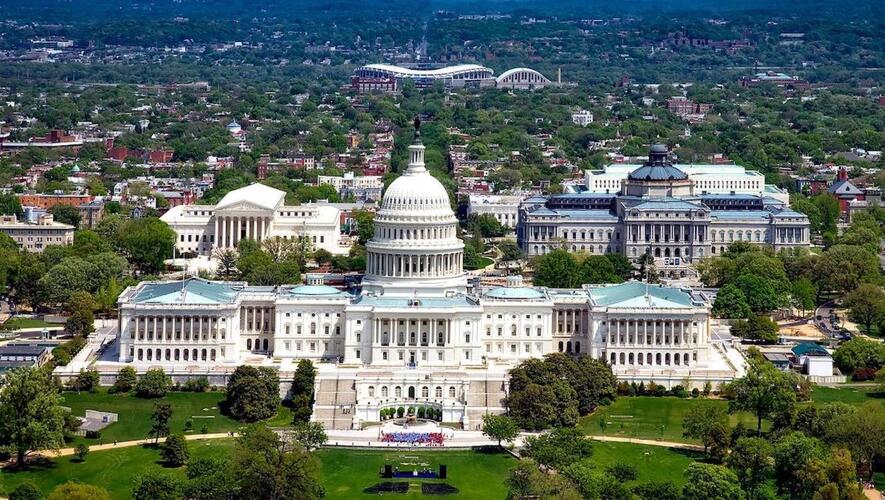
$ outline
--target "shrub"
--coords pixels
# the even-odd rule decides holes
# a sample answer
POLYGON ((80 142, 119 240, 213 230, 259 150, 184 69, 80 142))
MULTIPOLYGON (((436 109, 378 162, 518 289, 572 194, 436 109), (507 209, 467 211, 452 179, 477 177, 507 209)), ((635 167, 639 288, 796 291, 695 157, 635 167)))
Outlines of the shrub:
POLYGON ((87 430, 85 434, 85 437, 89 439, 100 439, 101 437, 101 431, 99 430, 87 430))
POLYGON ((159 398, 165 396, 171 386, 171 380, 162 369, 150 369, 139 379, 135 387, 136 396, 144 398, 159 398))
POLYGON ((684 398, 688 397, 689 395, 688 391, 681 385, 675 385, 671 390, 672 395, 677 397, 684 398))
POLYGON ((696 398, 700 396, 700 392, 698 388, 693 388, 691 392, 691 394, 692 398, 696 398))
POLYGON ((137 382, 137 375, 135 369, 130 366, 126 366, 119 370, 114 385, 109 389, 109 393, 128 392, 134 388, 137 382))
POLYGON ((191 431, 193 428, 193 423, 191 419, 187 419, 184 425, 185 432, 186 431, 191 431))
POLYGON ((659 385, 655 388, 654 395, 660 397, 665 396, 667 392, 666 388, 662 385, 659 385))
POLYGON ((877 370, 874 368, 866 367, 861 368, 857 368, 853 373, 851 378, 855 381, 865 381, 874 380, 876 376, 877 370))
POLYGON ((638 471, 635 465, 618 462, 606 468, 606 472, 617 479, 621 482, 634 481, 638 476, 638 471))
POLYGON ((189 392, 206 392, 209 388, 209 383, 207 377, 199 377, 199 378, 187 380, 183 387, 183 390, 189 392))
POLYGON ((83 443, 76 445, 75 454, 77 458, 80 462, 84 462, 89 452, 89 446, 83 443))
POLYGON ((184 436, 179 434, 173 434, 167 437, 163 449, 163 455, 167 464, 173 467, 179 467, 186 464, 189 459, 189 453, 184 436))
POLYGON ((417 411, 417 417, 422 419, 425 418, 426 414, 426 410, 425 407, 419 407, 417 411))
POLYGON ((26 480, 14 489, 9 495, 9 500, 40 500, 44 498, 41 490, 32 482, 26 480))
POLYGON ((397 408, 396 413, 397 418, 402 418, 405 413, 405 408, 401 406, 397 408))

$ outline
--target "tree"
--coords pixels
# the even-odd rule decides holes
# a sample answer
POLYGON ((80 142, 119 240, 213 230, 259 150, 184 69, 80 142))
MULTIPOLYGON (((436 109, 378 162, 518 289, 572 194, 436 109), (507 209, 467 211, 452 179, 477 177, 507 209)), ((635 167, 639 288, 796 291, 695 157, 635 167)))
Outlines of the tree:
POLYGON ((726 460, 727 465, 735 472, 742 487, 748 494, 751 499, 758 498, 757 494, 773 474, 773 449, 770 443, 763 438, 755 437, 742 437, 737 440, 726 460))
POLYGON ((293 421, 296 423, 309 421, 311 415, 314 402, 314 386, 316 374, 316 370, 310 360, 306 359, 301 359, 298 364, 293 378, 293 382, 291 388, 291 400, 293 411, 293 421))
POLYGON ((254 422, 271 417, 276 414, 280 402, 279 393, 279 380, 275 370, 269 367, 255 367, 243 365, 237 368, 228 380, 225 405, 229 414, 237 420, 245 422, 254 422))
POLYGON ((158 442, 159 438, 168 435, 170 429, 169 422, 172 416, 172 407, 169 403, 161 402, 156 402, 151 418, 151 428, 148 436, 153 436, 155 445, 158 442))
POLYGON ((66 309, 69 315, 65 323, 65 330, 72 335, 86 337, 94 331, 94 324, 95 320, 93 312, 97 306, 90 293, 85 291, 79 291, 72 294, 66 306, 66 309))
POLYGON ((171 474, 160 471, 151 471, 136 478, 131 497, 135 500, 180 500, 182 496, 183 485, 179 479, 171 474))
POLYGON ((106 285, 99 288, 95 294, 95 301, 98 308, 103 314, 108 315, 115 309, 120 294, 123 290, 116 277, 111 277, 108 281, 106 285))
POLYGON ((610 259, 602 255, 589 255, 584 258, 580 265, 579 271, 582 283, 618 283, 623 280, 616 272, 615 268, 610 259))
POLYGON ((5 215, 15 215, 19 218, 23 217, 24 212, 18 197, 12 193, 4 193, 0 195, 0 214, 5 215))
POLYGON ((641 500, 681 500, 682 496, 680 488, 670 481, 652 481, 639 484, 633 487, 633 494, 641 500))
POLYGON ((239 497, 272 500, 303 500, 320 499, 325 495, 319 479, 319 461, 299 444, 290 447, 280 439, 278 435, 263 425, 258 424, 247 427, 238 438, 232 456, 231 467, 237 474, 239 481, 239 497))
POLYGON ((9 493, 9 500, 41 500, 45 497, 42 492, 32 481, 26 480, 20 484, 9 493))
POLYGON ((581 500, 582 496, 569 481, 559 475, 552 475, 541 472, 535 464, 530 461, 522 460, 512 469, 506 481, 509 490, 508 499, 517 500, 544 499, 571 500, 581 500))
POLYGON ((774 446, 774 473, 778 489, 783 493, 793 498, 811 498, 815 491, 827 483, 825 464, 827 457, 826 449, 819 440, 795 432, 787 435, 778 441, 774 446))
POLYGON ((553 288, 576 288, 581 284, 579 279, 578 266, 577 262, 573 256, 564 250, 560 249, 556 249, 549 253, 542 256, 534 257, 533 266, 535 271, 534 278, 534 284, 537 286, 545 286, 553 288))
POLYGON ((96 392, 99 386, 100 378, 98 371, 94 369, 85 370, 81 368, 80 372, 72 382, 72 388, 77 391, 96 392))
POLYGON ((519 433, 518 427, 515 421, 509 417, 502 415, 487 414, 483 416, 483 424, 482 431, 484 435, 497 441, 500 448, 503 440, 509 443, 515 440, 519 433))
POLYGON ((588 500, 619 499, 631 499, 631 494, 625 483, 607 472, 596 469, 591 461, 585 460, 570 465, 564 469, 563 474, 573 484, 577 487, 583 498, 588 500))
POLYGON ((48 372, 38 368, 30 367, 10 370, 6 372, 0 386, 0 445, 6 446, 15 452, 16 460, 16 467, 20 469, 25 468, 27 455, 32 451, 43 450, 56 450, 63 444, 64 432, 64 411, 61 406, 62 399, 48 372))
POLYGON ((77 227, 79 226, 81 218, 78 208, 70 205, 54 205, 49 211, 55 221, 77 227))
POLYGON ((882 408, 874 403, 868 403, 856 411, 844 413, 836 417, 828 428, 827 437, 828 441, 836 443, 848 449, 851 455, 857 463, 857 470, 864 471, 866 480, 872 480, 874 469, 874 464, 879 463, 885 456, 885 413, 882 408))
POLYGON ((845 299, 845 305, 849 310, 849 317, 855 322, 863 325, 866 332, 870 333, 873 325, 878 317, 885 313, 885 293, 880 286, 867 283, 863 283, 856 289, 848 293, 845 299))
POLYGON ((80 462, 84 462, 89 452, 89 446, 84 443, 81 443, 76 446, 75 451, 75 455, 80 462))
POLYGON ((546 468, 561 470, 566 466, 592 456, 593 450, 592 442, 578 430, 574 428, 558 428, 547 433, 526 438, 523 454, 531 458, 540 465, 546 468))
POLYGON ((472 215, 467 222, 466 227, 470 231, 478 230, 483 238, 499 237, 503 236, 508 230, 499 222, 497 218, 490 214, 482 214, 480 215, 472 215))
POLYGON ((731 383, 729 388, 734 397, 729 403, 729 412, 747 411, 755 415, 757 419, 757 433, 761 435, 763 418, 770 418, 778 414, 791 411, 796 401, 795 376, 782 372, 769 363, 763 362, 753 362, 745 376, 731 383))
POLYGON ((730 282, 724 286, 718 291, 713 305, 712 312, 716 317, 731 318, 748 318, 751 314, 750 307, 742 290, 730 282))
POLYGON ((96 486, 85 484, 71 482, 67 482, 56 487, 52 490, 46 498, 46 500, 111 500, 110 494, 103 488, 96 486))
POLYGON ((852 374, 861 369, 866 369, 877 370, 885 364, 885 345, 878 342, 860 337, 856 337, 843 343, 834 351, 833 358, 836 365, 844 374, 852 374))
POLYGON ((171 386, 171 379, 165 373, 163 369, 158 368, 154 368, 148 370, 145 374, 141 376, 135 386, 136 396, 144 398, 160 398, 166 395, 171 386))
POLYGON ((130 366, 125 366, 119 370, 119 371, 111 391, 117 393, 122 392, 129 392, 134 388, 137 382, 137 375, 135 369, 130 366))
POLYGON ((778 308, 780 304, 779 296, 770 279, 752 274, 744 274, 736 279, 735 284, 744 294, 748 305, 751 311, 757 314, 764 314, 778 308))
POLYGON ((683 488, 683 500, 706 500, 710 499, 725 500, 742 500, 744 496, 734 472, 722 466, 695 462, 689 465, 685 472, 686 483, 683 488))
POLYGON ((237 487, 237 476, 235 472, 230 470, 230 461, 226 458, 196 458, 188 462, 186 471, 187 481, 184 487, 184 497, 193 500, 216 500, 223 499, 234 500, 237 487))
POLYGON ((320 422, 298 422, 294 424, 293 433, 294 438, 308 451, 318 448, 325 444, 328 438, 323 426, 320 422))
POLYGON ((179 467, 186 464, 189 459, 189 453, 186 441, 182 434, 171 434, 166 437, 163 449, 163 455, 168 465, 174 467, 179 467))
POLYGON ((507 240, 499 243, 497 247, 501 254, 501 260, 506 262, 518 260, 524 258, 524 254, 517 244, 513 241, 507 240))
POLYGON ((717 455, 724 450, 728 434, 728 417, 725 410, 718 405, 706 404, 702 405, 696 404, 691 407, 683 419, 683 436, 701 440, 704 446, 704 453, 707 454, 711 446, 718 450, 717 455))
POLYGON ((758 340, 767 343, 775 343, 778 339, 779 326, 770 317, 762 315, 752 315, 746 320, 738 320, 733 323, 731 331, 733 335, 744 339, 753 340, 758 340))
POLYGON ((818 287, 824 290, 831 290, 845 294, 855 289, 863 282, 875 282, 879 275, 879 264, 878 257, 863 246, 838 244, 830 248, 820 256, 815 267, 815 275, 818 280, 818 287))
POLYGON ((127 222, 123 228, 117 235, 117 244, 132 265, 143 273, 155 273, 163 268, 164 260, 172 257, 173 249, 176 237, 175 233, 166 223, 155 217, 147 217, 140 219, 134 219, 127 222))
POLYGON ((803 317, 807 311, 814 309, 817 292, 817 288, 808 278, 800 278, 792 283, 791 292, 791 301, 794 307, 800 310, 803 317))
POLYGON ((237 261, 239 257, 236 251, 232 249, 224 249, 218 248, 214 251, 213 256, 217 263, 217 267, 218 273, 226 279, 229 279, 233 274, 237 261))

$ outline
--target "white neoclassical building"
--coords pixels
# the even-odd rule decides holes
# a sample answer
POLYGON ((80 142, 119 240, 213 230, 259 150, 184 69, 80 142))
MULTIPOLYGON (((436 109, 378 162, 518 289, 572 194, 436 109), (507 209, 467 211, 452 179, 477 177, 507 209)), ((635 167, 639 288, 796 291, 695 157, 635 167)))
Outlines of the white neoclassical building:
POLYGON ((503 411, 502 401, 508 389, 508 370, 525 360, 556 352, 597 357, 608 361, 619 378, 667 385, 717 383, 734 379, 737 370, 722 347, 710 341, 710 306, 705 297, 693 291, 634 282, 611 285, 586 285, 579 289, 553 289, 525 286, 519 276, 510 277, 504 287, 471 288, 462 267, 463 247, 445 188, 423 167, 424 146, 418 143, 410 146, 409 169, 389 186, 376 217, 374 237, 367 246, 368 265, 361 292, 354 295, 323 284, 322 275, 308 275, 306 284, 271 287, 196 279, 140 283, 121 294, 117 360, 97 365, 103 374, 115 374, 121 364, 131 364, 141 371, 160 365, 178 379, 206 375, 217 384, 240 363, 277 367, 286 382, 299 359, 312 359, 318 367, 317 394, 313 418, 329 428, 351 428, 378 421, 381 409, 414 403, 441 408, 444 421, 476 429, 485 413, 503 411))
POLYGON ((214 249, 236 248, 240 240, 249 239, 258 241, 277 236, 290 239, 305 235, 315 249, 324 249, 336 255, 345 254, 349 251, 349 245, 341 234, 341 211, 331 204, 319 202, 293 206, 285 206, 285 192, 259 183, 228 192, 216 205, 180 205, 172 208, 161 217, 177 234, 176 250, 182 254, 211 255, 214 249))

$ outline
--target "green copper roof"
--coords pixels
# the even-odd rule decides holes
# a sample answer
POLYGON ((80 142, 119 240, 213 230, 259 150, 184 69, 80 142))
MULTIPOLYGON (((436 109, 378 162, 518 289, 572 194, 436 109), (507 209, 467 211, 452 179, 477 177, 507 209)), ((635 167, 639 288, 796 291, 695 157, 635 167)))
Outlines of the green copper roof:
POLYGON ((145 283, 133 298, 133 302, 145 304, 226 304, 233 303, 241 286, 237 284, 208 281, 196 278, 192 278, 180 281, 145 283))
POLYGON ((487 297, 499 299, 539 299, 544 297, 543 293, 535 289, 527 287, 497 287, 490 290, 484 294, 487 297))
POLYGON ((344 296, 348 294, 328 285, 299 285, 289 290, 290 295, 303 296, 344 296))
POLYGON ((591 299, 595 305, 614 307, 645 308, 649 307, 668 308, 686 308, 695 307, 690 294, 677 288, 665 287, 658 285, 649 285, 635 280, 621 284, 590 289, 591 299))

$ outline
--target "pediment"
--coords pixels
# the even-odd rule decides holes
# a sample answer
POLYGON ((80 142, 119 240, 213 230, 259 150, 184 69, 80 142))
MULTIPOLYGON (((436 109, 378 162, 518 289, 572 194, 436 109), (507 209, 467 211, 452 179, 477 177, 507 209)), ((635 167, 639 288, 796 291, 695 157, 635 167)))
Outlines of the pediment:
POLYGON ((251 201, 245 200, 242 200, 222 206, 216 206, 216 213, 239 212, 250 212, 271 213, 274 211, 251 201))

